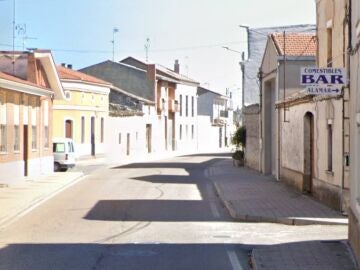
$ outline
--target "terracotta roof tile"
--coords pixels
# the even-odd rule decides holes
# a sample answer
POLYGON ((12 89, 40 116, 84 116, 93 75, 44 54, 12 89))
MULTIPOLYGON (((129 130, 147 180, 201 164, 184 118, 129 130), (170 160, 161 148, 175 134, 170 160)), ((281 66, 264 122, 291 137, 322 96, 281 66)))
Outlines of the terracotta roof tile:
POLYGON ((100 84, 111 85, 111 83, 105 81, 97 78, 78 71, 72 69, 66 68, 62 66, 57 66, 57 69, 60 79, 69 80, 76 80, 91 83, 100 84))
POLYGON ((10 81, 19 83, 44 89, 45 90, 52 90, 50 89, 37 84, 31 82, 8 74, 3 72, 0 72, 0 79, 4 79, 10 81))
MULTIPOLYGON (((285 33, 285 54, 288 56, 316 56, 317 50, 317 44, 316 35, 311 33, 285 33)), ((270 35, 274 42, 277 49, 279 55, 284 55, 284 33, 274 33, 270 35)))

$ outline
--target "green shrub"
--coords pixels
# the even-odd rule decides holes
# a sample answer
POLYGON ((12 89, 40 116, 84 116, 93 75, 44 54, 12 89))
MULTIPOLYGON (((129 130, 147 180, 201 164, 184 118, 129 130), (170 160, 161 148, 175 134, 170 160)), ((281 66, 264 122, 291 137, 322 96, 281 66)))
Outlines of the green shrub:
POLYGON ((244 158, 244 151, 240 150, 235 151, 232 155, 232 158, 236 160, 243 160, 244 158))
POLYGON ((246 127, 244 126, 240 126, 236 131, 234 135, 231 139, 232 144, 236 146, 237 150, 240 146, 243 148, 245 148, 246 144, 246 127))

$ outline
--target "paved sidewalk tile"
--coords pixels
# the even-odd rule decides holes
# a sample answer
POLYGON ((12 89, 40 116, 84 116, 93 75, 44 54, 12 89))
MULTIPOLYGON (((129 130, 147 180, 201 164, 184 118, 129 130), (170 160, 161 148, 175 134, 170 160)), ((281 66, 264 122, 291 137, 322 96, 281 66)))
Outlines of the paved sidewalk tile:
POLYGON ((47 176, 32 177, 28 177, 21 181, 17 181, 12 184, 7 184, 9 185, 0 189, 0 228, 5 226, 18 216, 24 213, 38 204, 74 183, 83 176, 83 172, 70 172, 62 173, 58 172, 47 176))
POLYGON ((241 167, 234 167, 231 159, 226 159, 215 164, 207 170, 206 175, 212 180, 219 195, 228 209, 232 217, 237 220, 255 222, 273 222, 291 225, 325 224, 342 225, 348 224, 348 219, 336 211, 316 201, 312 198, 294 190, 283 183, 275 180, 270 177, 264 176, 257 172, 247 168, 241 167))
POLYGON ((349 248, 345 242, 337 241, 309 241, 311 242, 306 242, 283 244, 266 247, 256 248, 252 251, 251 260, 253 269, 256 270, 290 270, 288 269, 297 270, 345 270, 356 270, 357 268, 349 248))

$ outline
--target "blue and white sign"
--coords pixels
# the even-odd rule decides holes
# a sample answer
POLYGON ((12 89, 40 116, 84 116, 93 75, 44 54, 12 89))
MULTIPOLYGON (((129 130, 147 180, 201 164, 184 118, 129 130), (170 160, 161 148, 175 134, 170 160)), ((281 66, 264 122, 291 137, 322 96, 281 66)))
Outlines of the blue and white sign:
POLYGON ((301 68, 301 79, 300 84, 306 87, 308 93, 315 95, 321 95, 325 94, 330 95, 337 95, 341 93, 341 89, 346 83, 346 70, 343 68, 325 68, 309 67, 301 68))

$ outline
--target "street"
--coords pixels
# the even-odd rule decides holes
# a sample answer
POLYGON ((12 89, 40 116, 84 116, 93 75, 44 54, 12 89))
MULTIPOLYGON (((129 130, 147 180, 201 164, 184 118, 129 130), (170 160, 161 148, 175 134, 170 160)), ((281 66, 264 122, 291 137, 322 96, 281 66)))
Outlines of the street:
POLYGON ((100 168, 92 171, 83 180, 49 200, 12 224, 0 231, 0 269, 24 270, 29 269, 43 270, 74 269, 157 269, 232 269, 236 270, 249 269, 249 255, 253 247, 276 244, 305 241, 347 239, 347 226, 327 226, 323 225, 297 226, 263 223, 245 223, 233 221, 217 196, 212 183, 205 175, 205 170, 218 161, 229 157, 223 154, 185 156, 154 162, 133 164, 109 168, 100 168))

